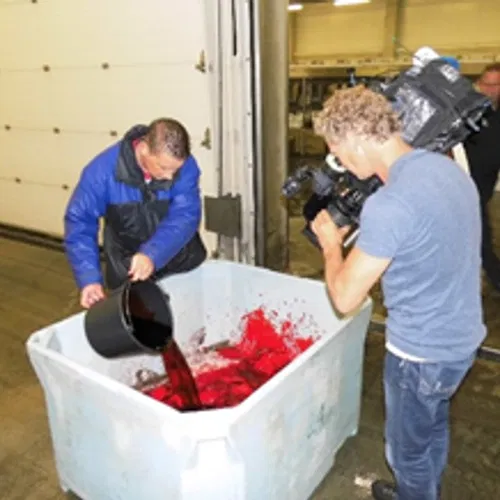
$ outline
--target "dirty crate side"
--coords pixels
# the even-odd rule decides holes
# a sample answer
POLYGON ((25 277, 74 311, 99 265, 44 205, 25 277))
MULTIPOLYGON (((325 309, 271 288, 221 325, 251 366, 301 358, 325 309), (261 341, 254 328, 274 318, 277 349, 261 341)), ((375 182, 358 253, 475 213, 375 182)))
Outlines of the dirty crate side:
POLYGON ((321 333, 324 338, 236 409, 201 414, 183 415, 135 392, 111 379, 120 380, 139 360, 153 367, 158 358, 140 356, 110 361, 99 357, 86 345, 81 314, 32 335, 28 343, 28 351, 45 393, 58 470, 63 487, 70 488, 86 500, 155 498, 226 499, 283 498, 283 491, 291 491, 287 498, 305 499, 319 483, 332 463, 334 454, 347 436, 355 432, 358 423, 362 352, 371 306, 367 303, 354 318, 341 321, 333 314, 323 284, 233 263, 209 262, 194 272, 162 281, 162 286, 171 294, 181 344, 197 328, 206 324, 208 344, 233 330, 241 314, 264 303, 280 312, 280 316, 299 320, 305 314, 317 319, 305 331, 321 333), (292 477, 299 468, 307 472, 294 482, 292 477), (224 481, 217 486, 213 481, 218 477, 224 481), (284 427, 273 436, 283 421, 284 427))
POLYGON ((60 359, 51 357, 50 353, 39 351, 31 344, 28 351, 32 364, 43 387, 57 471, 62 489, 72 491, 84 500, 136 500, 140 498, 159 500, 180 498, 180 480, 186 458, 183 451, 192 448, 191 436, 179 422, 179 413, 116 382, 94 374, 60 359))
MULTIPOLYGON (((242 411, 231 428, 230 434, 233 447, 238 453, 240 462, 245 464, 246 486, 244 500, 257 500, 264 498, 271 500, 306 500, 319 485, 333 465, 336 454, 347 438, 356 434, 358 429, 361 399, 364 346, 372 304, 367 304, 339 333, 321 339, 322 344, 311 358, 302 358, 275 390, 271 390, 262 397, 263 391, 259 396, 258 404, 250 405, 242 411)), ((197 474, 192 474, 194 481, 197 474)))
POLYGON ((372 308, 372 302, 368 299, 354 316, 341 319, 334 312, 324 284, 315 280, 304 279, 230 262, 210 262, 188 280, 180 276, 164 280, 161 285, 170 292, 181 330, 190 329, 185 322, 195 321, 193 314, 189 314, 190 301, 194 299, 206 315, 207 338, 215 338, 220 330, 229 331, 234 328, 242 314, 264 305, 268 311, 277 311, 277 321, 287 319, 297 325, 304 336, 318 335, 318 342, 244 402, 232 411, 236 416, 225 440, 200 437, 182 475, 183 497, 199 500, 222 498, 217 485, 228 481, 225 467, 217 468, 214 463, 232 464, 234 477, 244 477, 244 488, 236 486, 228 498, 251 500, 286 498, 304 500, 314 491, 331 467, 336 452, 347 438, 356 433, 359 420, 364 344, 372 308), (194 296, 188 294, 196 287, 194 296))

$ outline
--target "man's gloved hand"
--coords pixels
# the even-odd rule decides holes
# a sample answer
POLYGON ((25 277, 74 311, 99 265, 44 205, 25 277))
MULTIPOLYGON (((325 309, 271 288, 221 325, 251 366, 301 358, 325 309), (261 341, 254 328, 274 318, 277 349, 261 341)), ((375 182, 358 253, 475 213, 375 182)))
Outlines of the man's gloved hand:
POLYGON ((98 283, 94 283, 84 287, 81 292, 80 303, 83 308, 88 309, 97 302, 105 298, 105 294, 102 285, 98 283))
POLYGON ((154 265, 151 259, 147 256, 141 253, 136 253, 132 258, 132 259, 129 271, 129 277, 132 282, 138 281, 142 281, 146 280, 153 274, 154 270, 154 265))

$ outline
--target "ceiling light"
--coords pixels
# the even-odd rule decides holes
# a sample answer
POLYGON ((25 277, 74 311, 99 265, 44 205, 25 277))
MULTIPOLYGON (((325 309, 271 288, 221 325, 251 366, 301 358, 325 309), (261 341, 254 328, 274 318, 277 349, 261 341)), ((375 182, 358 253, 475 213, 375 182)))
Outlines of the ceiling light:
POLYGON ((371 0, 333 0, 334 7, 335 6, 342 6, 357 5, 371 3, 371 0))
POLYGON ((288 10, 291 11, 298 11, 303 9, 303 5, 299 3, 288 4, 288 10))

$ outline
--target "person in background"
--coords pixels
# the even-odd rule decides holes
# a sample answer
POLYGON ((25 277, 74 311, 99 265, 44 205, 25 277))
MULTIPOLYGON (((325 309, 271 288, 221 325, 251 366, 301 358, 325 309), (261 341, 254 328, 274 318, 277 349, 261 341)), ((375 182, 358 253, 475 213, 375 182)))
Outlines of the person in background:
POLYGON ((371 485, 374 499, 437 500, 448 455, 450 401, 474 362, 477 350, 485 337, 480 287, 480 213, 477 189, 469 176, 445 155, 410 147, 402 138, 400 121, 385 97, 366 88, 358 87, 337 91, 325 104, 315 123, 316 133, 324 138, 332 154, 336 155, 344 166, 362 180, 377 174, 385 184, 364 202, 360 219, 360 232, 355 245, 344 260, 342 249, 344 230, 339 230, 327 211, 320 212, 311 224, 321 246, 325 265, 325 279, 328 292, 337 310, 343 314, 350 314, 363 302, 373 285, 381 278, 385 306, 388 312, 386 324, 386 350, 384 372, 386 458, 395 476, 395 485, 378 479, 371 485))
POLYGON ((496 63, 486 67, 477 81, 477 89, 492 100, 493 109, 485 115, 489 125, 482 128, 479 132, 471 134, 464 143, 470 174, 479 191, 482 225, 482 264, 485 275, 492 286, 496 291, 500 291, 500 261, 493 248, 492 234, 488 211, 488 205, 492 198, 498 179, 500 168, 500 112, 499 108, 500 98, 500 63, 496 63))
POLYGON ((120 141, 100 153, 85 167, 67 206, 64 218, 65 230, 64 240, 65 250, 77 284, 81 292, 81 305, 86 309, 105 297, 104 285, 113 291, 128 280, 134 281, 160 278, 167 275, 188 271, 200 265, 206 259, 206 250, 198 232, 201 216, 201 205, 199 184, 200 170, 190 150, 190 138, 184 126, 176 120, 161 117, 148 126, 138 125, 131 128, 120 141), (98 242, 99 220, 104 219, 103 243, 105 264, 105 280, 101 271, 98 242))
MULTIPOLYGON (((451 150, 445 153, 457 163, 459 167, 463 169, 469 176, 470 174, 469 167, 463 143, 459 143, 454 146, 451 150)), ((450 65, 460 73, 461 67, 459 60, 453 57, 449 56, 442 56, 440 59, 444 61, 450 65)))

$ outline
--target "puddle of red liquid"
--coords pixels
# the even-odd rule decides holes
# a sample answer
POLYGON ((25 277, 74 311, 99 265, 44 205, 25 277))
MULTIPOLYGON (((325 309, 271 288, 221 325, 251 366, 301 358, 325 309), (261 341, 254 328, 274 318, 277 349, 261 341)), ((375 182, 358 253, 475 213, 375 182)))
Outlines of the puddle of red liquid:
MULTIPOLYGON (((188 391, 180 385, 179 380, 190 379, 186 373, 176 374, 171 365, 166 369, 172 381, 144 392, 151 397, 181 411, 227 408, 238 405, 314 343, 313 338, 302 338, 297 336, 294 325, 287 320, 277 328, 263 309, 259 308, 242 317, 242 336, 237 344, 217 349, 218 358, 228 361, 227 366, 221 367, 208 367, 193 377, 198 394, 193 396, 193 388, 188 391), (198 408, 192 405, 195 398, 198 408)), ((170 361, 164 357, 165 364, 170 361)))

